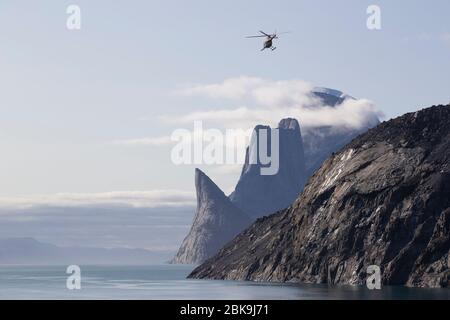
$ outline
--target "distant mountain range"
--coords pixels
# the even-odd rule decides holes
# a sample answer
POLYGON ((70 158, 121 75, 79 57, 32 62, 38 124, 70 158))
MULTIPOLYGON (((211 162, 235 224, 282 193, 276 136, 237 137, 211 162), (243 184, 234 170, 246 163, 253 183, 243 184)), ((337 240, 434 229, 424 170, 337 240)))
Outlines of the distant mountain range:
MULTIPOLYGON (((379 124, 379 119, 373 119, 368 125, 358 129, 347 128, 335 126, 323 127, 309 127, 306 134, 302 135, 301 124, 295 119, 287 118, 281 120, 278 125, 279 135, 279 172, 274 175, 261 175, 261 168, 266 166, 260 163, 252 164, 249 160, 249 150, 258 150, 258 135, 254 135, 247 150, 245 163, 242 170, 240 178, 233 192, 227 198, 219 188, 203 173, 196 171, 197 211, 190 231, 172 262, 194 264, 200 263, 215 254, 223 246, 249 225, 248 218, 252 222, 259 218, 286 208, 291 205, 302 191, 306 181, 321 165, 326 158, 349 142, 361 133, 367 131, 370 127, 379 124), (205 182, 206 188, 199 188, 199 175, 205 182)), ((317 88, 310 92, 312 96, 321 100, 324 105, 331 107, 337 107, 348 99, 355 99, 337 90, 322 88, 317 88)), ((273 129, 268 126, 259 125, 254 128, 257 133, 264 129, 269 132, 273 129)), ((268 150, 272 150, 270 141, 268 150)))
POLYGON ((146 265, 160 263, 161 259, 161 253, 157 253, 142 249, 114 248, 110 249, 100 248, 78 247, 61 247, 46 243, 40 242, 32 238, 12 238, 8 239, 0 239, 0 265, 68 265, 72 264, 81 265, 146 265))
POLYGON ((450 105, 441 105, 408 114, 381 124, 355 139, 340 151, 330 157, 310 179, 303 192, 289 208, 278 213, 260 219, 224 247, 220 252, 193 271, 190 277, 197 278, 340 284, 364 284, 367 278, 367 266, 374 265, 380 266, 383 283, 387 285, 403 285, 423 287, 450 287, 450 105))

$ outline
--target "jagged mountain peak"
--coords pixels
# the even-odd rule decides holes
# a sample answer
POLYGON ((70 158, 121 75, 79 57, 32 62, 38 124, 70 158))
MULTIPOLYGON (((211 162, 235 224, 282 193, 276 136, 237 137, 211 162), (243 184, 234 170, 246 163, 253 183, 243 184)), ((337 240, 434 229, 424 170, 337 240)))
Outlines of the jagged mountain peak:
POLYGON ((359 147, 368 141, 374 142, 385 141, 398 146, 413 147, 421 145, 426 148, 429 143, 436 143, 450 131, 450 106, 439 105, 413 112, 408 113, 400 117, 382 123, 378 126, 373 128, 364 135, 359 137, 352 142, 352 147, 355 148, 359 147))
POLYGON ((291 118, 285 118, 280 121, 278 125, 278 128, 281 129, 300 131, 300 125, 297 119, 291 118))
POLYGON ((195 172, 195 185, 197 196, 197 201, 204 200, 209 198, 222 199, 226 198, 226 196, 222 190, 202 171, 196 167, 195 172))
MULTIPOLYGON (((250 142, 250 146, 247 150, 246 160, 239 180, 234 191, 230 196, 231 201, 242 210, 257 218, 288 207, 295 199, 301 191, 306 180, 303 144, 299 122, 295 119, 291 118, 281 119, 278 126, 279 132, 278 164, 279 168, 277 173, 272 175, 262 175, 261 168, 267 166, 260 163, 250 163, 250 159, 249 150, 259 150, 259 140, 258 136, 253 136, 250 142)), ((260 125, 255 127, 255 132, 259 132, 262 128, 271 130, 270 127, 260 125)), ((272 150, 273 141, 269 140, 267 150, 272 150)))
POLYGON ((188 234, 184 240, 178 252, 172 261, 173 263, 196 264, 201 262, 218 252, 221 247, 231 240, 240 232, 246 228, 253 221, 249 216, 234 205, 230 201, 223 192, 206 174, 199 169, 195 169, 195 184, 197 195, 197 209, 192 226, 188 234))

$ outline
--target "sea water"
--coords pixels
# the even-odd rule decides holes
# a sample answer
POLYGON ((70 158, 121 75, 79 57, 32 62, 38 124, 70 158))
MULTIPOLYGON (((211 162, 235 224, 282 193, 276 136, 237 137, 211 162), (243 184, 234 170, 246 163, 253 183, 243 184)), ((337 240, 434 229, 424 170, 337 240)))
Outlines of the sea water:
POLYGON ((69 276, 66 272, 67 266, 0 266, 0 299, 153 299, 238 299, 281 299, 286 300, 319 299, 450 299, 450 289, 427 289, 384 286, 381 290, 369 290, 364 286, 334 286, 320 285, 263 283, 234 281, 196 280, 185 279, 192 270, 193 266, 167 264, 151 266, 81 266, 81 290, 70 290, 65 286, 69 276))

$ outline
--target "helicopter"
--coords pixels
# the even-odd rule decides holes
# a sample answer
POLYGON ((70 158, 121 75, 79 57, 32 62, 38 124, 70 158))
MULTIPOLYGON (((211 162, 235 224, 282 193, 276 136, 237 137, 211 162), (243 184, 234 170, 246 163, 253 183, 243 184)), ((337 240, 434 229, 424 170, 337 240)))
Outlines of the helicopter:
POLYGON ((288 32, 277 33, 276 30, 274 34, 270 34, 266 33, 263 31, 258 31, 262 34, 260 35, 248 36, 245 38, 254 38, 265 37, 266 39, 262 48, 261 51, 263 51, 266 49, 271 49, 273 52, 276 48, 277 47, 273 46, 273 40, 279 38, 278 36, 279 34, 290 33, 288 32))

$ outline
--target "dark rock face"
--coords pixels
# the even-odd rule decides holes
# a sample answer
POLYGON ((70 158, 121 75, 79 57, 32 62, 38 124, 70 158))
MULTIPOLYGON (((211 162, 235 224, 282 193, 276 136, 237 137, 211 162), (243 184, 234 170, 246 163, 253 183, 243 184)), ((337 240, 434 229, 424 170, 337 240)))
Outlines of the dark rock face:
POLYGON ((349 129, 330 127, 323 127, 309 128, 303 135, 303 143, 305 154, 305 166, 306 176, 309 178, 317 171, 328 157, 332 155, 332 153, 341 149, 359 135, 368 131, 373 126, 363 127, 359 129, 349 129))
POLYGON ((190 278, 200 278, 341 284, 364 284, 367 277, 366 270, 369 265, 381 266, 383 284, 428 287, 448 287, 450 283, 450 105, 433 107, 383 123, 353 141, 338 153, 329 158, 308 182, 303 193, 292 206, 271 216, 262 218, 237 237, 217 254, 192 272, 190 278))
MULTIPOLYGON (((279 131, 279 169, 276 175, 261 175, 261 168, 265 166, 260 163, 252 164, 249 163, 249 148, 247 148, 246 161, 243 167, 241 176, 235 190, 230 196, 230 200, 239 208, 257 218, 288 207, 296 199, 303 188, 306 180, 304 154, 302 138, 299 124, 297 120, 288 118, 281 120, 278 127, 279 131)), ((255 128, 255 133, 265 128, 269 133, 272 128, 265 126, 259 126, 255 128)), ((250 143, 250 149, 253 145, 258 146, 258 140, 255 136, 250 143)), ((272 144, 270 140, 268 150, 271 150, 272 144)))
POLYGON ((218 252, 227 242, 231 241, 234 237, 251 224, 252 219, 233 204, 211 179, 198 169, 196 169, 195 178, 195 183, 197 195, 197 211, 190 231, 184 240, 172 263, 196 264, 202 262, 218 252))

